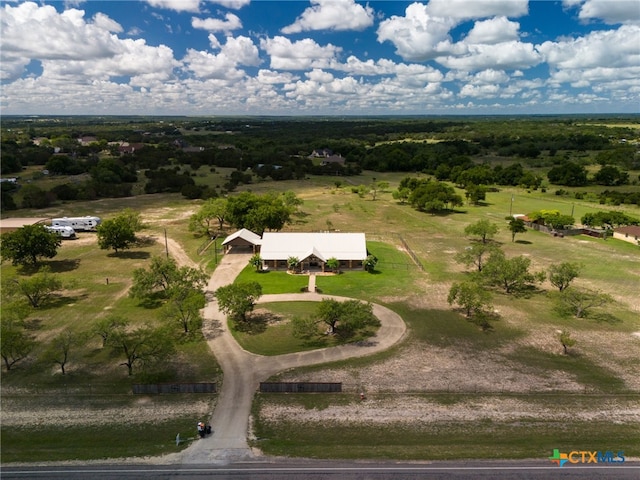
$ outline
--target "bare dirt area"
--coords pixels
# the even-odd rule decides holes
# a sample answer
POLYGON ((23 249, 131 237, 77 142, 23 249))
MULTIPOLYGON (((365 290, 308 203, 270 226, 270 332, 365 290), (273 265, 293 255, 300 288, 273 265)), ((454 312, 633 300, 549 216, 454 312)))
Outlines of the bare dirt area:
POLYGON ((607 401, 600 404, 599 408, 577 411, 572 405, 553 407, 548 403, 540 404, 523 400, 519 398, 474 396, 451 405, 415 396, 398 397, 398 395, 370 398, 345 405, 332 405, 324 409, 308 409, 301 406, 293 406, 267 402, 260 411, 265 422, 272 423, 284 420, 305 424, 347 423, 356 426, 373 426, 391 423, 411 426, 453 422, 473 422, 481 420, 502 423, 507 422, 544 420, 550 422, 581 421, 604 421, 614 423, 640 423, 640 401, 625 402, 607 401))
POLYGON ((125 405, 113 406, 113 398, 92 397, 89 401, 70 405, 70 400, 62 397, 57 404, 52 404, 51 397, 43 398, 36 396, 19 396, 7 395, 2 402, 1 422, 4 427, 26 427, 31 428, 35 426, 60 427, 98 427, 110 424, 143 425, 152 422, 161 422, 190 415, 195 419, 210 415, 212 409, 210 401, 206 400, 179 402, 168 400, 162 397, 140 397, 129 402, 125 405))

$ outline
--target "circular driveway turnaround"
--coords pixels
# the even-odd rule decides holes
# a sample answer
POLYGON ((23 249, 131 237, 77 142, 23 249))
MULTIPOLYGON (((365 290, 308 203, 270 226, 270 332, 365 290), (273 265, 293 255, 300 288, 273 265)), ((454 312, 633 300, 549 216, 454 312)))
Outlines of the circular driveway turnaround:
MULTIPOLYGON (((267 357, 250 353, 240 347, 229 331, 225 315, 221 313, 214 297, 204 308, 204 321, 206 325, 216 325, 216 334, 208 342, 222 369, 224 378, 211 423, 213 435, 193 442, 181 455, 181 463, 186 464, 229 463, 255 459, 256 455, 249 447, 247 441, 249 418, 253 397, 260 383, 275 374, 287 369, 369 355, 385 350, 400 340, 405 334, 406 326, 401 317, 390 309, 373 303, 373 312, 382 323, 376 335, 364 346, 354 344, 276 356, 267 357)), ((235 278, 249 262, 250 254, 227 253, 211 277, 207 287, 207 291, 214 292, 220 287, 232 283, 235 278)), ((324 297, 347 301, 346 297, 328 296, 315 293, 263 295, 258 303, 278 301, 321 301, 324 297)))

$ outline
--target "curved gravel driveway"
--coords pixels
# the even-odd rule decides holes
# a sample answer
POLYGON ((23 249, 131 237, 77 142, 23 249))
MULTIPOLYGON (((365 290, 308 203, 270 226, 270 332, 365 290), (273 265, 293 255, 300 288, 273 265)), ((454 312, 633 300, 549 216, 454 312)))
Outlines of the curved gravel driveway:
MULTIPOLYGON (((253 354, 241 348, 228 330, 225 315, 219 311, 217 302, 214 298, 204 308, 204 322, 206 326, 215 325, 216 333, 208 342, 224 373, 224 379, 211 423, 214 434, 206 438, 194 442, 182 452, 181 463, 186 464, 228 463, 255 459, 257 454, 250 449, 247 442, 248 425, 252 400, 260 382, 286 369, 368 355, 387 349, 402 338, 406 330, 406 325, 400 316, 387 308, 373 303, 373 312, 382 324, 377 333, 366 346, 348 345, 269 357, 253 354)), ((225 255, 211 277, 207 287, 207 291, 214 292, 220 287, 231 283, 248 263, 251 254, 230 253, 225 255)), ((319 301, 324 298, 347 299, 346 297, 327 296, 314 293, 263 295, 259 303, 278 301, 319 301)))

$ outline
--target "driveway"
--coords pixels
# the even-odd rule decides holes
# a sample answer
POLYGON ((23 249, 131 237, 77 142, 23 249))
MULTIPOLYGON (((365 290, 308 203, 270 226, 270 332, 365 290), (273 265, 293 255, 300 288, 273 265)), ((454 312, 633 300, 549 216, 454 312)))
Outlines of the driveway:
MULTIPOLYGON (((268 357, 253 354, 242 349, 228 330, 225 315, 220 312, 216 300, 212 299, 204 309, 204 326, 215 325, 216 333, 208 342, 224 373, 224 379, 211 423, 214 434, 206 438, 195 441, 181 453, 182 464, 204 464, 211 463, 226 464, 238 461, 248 461, 259 458, 259 454, 250 449, 247 442, 251 404, 259 383, 286 369, 368 355, 387 349, 402 338, 407 327, 399 315, 385 307, 373 303, 373 312, 382 324, 377 333, 366 346, 347 345, 304 352, 268 357)), ((220 287, 231 283, 248 263, 252 254, 227 253, 209 280, 207 290, 214 292, 220 287)), ((346 297, 327 296, 314 293, 263 295, 259 303, 278 301, 319 301, 326 297, 345 301, 346 297)))

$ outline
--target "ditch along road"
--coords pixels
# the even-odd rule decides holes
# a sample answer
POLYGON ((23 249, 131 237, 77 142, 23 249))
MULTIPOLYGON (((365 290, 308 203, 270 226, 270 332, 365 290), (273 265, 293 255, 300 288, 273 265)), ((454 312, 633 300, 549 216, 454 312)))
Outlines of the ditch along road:
MULTIPOLYGON (((181 452, 180 462, 187 465, 200 464, 226 464, 243 461, 260 461, 260 452, 250 449, 247 440, 252 400, 260 382, 265 381, 272 376, 287 369, 369 355, 385 350, 399 341, 406 333, 406 325, 400 316, 387 308, 373 303, 373 312, 382 324, 375 337, 362 346, 354 344, 283 355, 267 357, 251 353, 241 348, 229 331, 226 316, 220 311, 216 299, 212 298, 204 308, 204 323, 208 344, 221 366, 224 376, 215 409, 210 422, 214 434, 202 439, 197 440, 181 452)), ((247 265, 251 255, 242 253, 226 253, 210 279, 206 290, 213 293, 220 287, 231 283, 247 265)), ((278 301, 319 301, 326 297, 345 301, 347 297, 326 296, 315 293, 263 295, 258 303, 278 301)))

